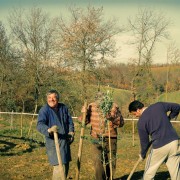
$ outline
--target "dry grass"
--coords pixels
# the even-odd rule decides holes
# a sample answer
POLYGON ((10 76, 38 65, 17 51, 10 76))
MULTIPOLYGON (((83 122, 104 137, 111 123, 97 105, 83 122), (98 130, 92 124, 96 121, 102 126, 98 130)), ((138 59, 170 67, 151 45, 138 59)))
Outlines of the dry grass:
MULTIPOLYGON (((19 130, 8 130, 7 122, 6 124, 4 119, 0 121, 1 126, 0 135, 0 156, 1 160, 0 167, 0 174, 1 180, 25 180, 29 179, 38 180, 50 180, 52 175, 52 168, 49 164, 47 158, 44 145, 43 143, 34 141, 29 139, 19 138, 19 130)), ((139 150, 139 141, 137 131, 135 131, 135 137, 134 146, 132 145, 131 124, 127 123, 126 122, 126 126, 119 130, 118 146, 117 157, 117 168, 115 176, 116 180, 120 179, 125 180, 128 176, 132 169, 138 158, 139 150)), ((85 131, 86 140, 84 138, 83 144, 83 148, 81 165, 80 180, 94 180, 94 174, 92 158, 90 138, 89 133, 88 127, 85 131)), ((76 123, 76 134, 74 143, 71 145, 72 155, 72 162, 70 163, 70 167, 69 176, 73 179, 75 179, 76 171, 76 166, 77 156, 78 150, 80 129, 80 125, 76 123)), ((169 174, 165 165, 162 165, 157 174, 156 179, 162 179, 164 180, 169 178, 169 174)), ((142 162, 137 168, 137 169, 133 176, 133 180, 140 179, 142 176, 145 162, 142 162)), ((37 135, 33 137, 37 137, 37 135)))

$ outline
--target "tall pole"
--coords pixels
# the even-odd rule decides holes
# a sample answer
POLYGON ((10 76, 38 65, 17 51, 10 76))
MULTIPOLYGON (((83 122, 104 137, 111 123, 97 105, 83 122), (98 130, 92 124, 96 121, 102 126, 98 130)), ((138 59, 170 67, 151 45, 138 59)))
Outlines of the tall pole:
POLYGON ((166 103, 168 99, 168 95, 167 92, 168 94, 168 90, 169 76, 169 66, 168 61, 169 57, 168 52, 167 50, 167 61, 166 66, 167 64, 166 75, 166 103))
POLYGON ((61 179, 64 180, 66 179, 64 170, 61 156, 59 145, 58 139, 58 135, 57 132, 54 132, 54 138, 56 151, 58 160, 60 173, 61 175, 61 179))
POLYGON ((81 163, 82 150, 83 146, 83 139, 85 127, 86 114, 87 110, 87 101, 85 101, 84 104, 84 110, 82 120, 82 125, 80 135, 79 147, 78 154, 77 164, 76 175, 76 180, 79 180, 80 169, 81 163))
POLYGON ((112 171, 112 157, 111 144, 110 130, 110 123, 108 120, 108 128, 109 142, 109 157, 110 155, 109 159, 110 173, 110 180, 112 180, 112 174, 113 176, 112 171))

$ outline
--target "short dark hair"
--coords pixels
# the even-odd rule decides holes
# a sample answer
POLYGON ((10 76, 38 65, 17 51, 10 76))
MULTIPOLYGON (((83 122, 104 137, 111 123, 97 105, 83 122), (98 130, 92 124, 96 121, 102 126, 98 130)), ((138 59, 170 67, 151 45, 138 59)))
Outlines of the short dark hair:
POLYGON ((135 100, 129 104, 129 112, 135 111, 135 113, 138 109, 142 109, 144 106, 144 104, 137 100, 135 100))
POLYGON ((55 94, 58 101, 60 97, 60 96, 58 92, 59 91, 57 91, 53 89, 51 90, 50 90, 46 93, 46 97, 47 96, 51 94, 55 94))

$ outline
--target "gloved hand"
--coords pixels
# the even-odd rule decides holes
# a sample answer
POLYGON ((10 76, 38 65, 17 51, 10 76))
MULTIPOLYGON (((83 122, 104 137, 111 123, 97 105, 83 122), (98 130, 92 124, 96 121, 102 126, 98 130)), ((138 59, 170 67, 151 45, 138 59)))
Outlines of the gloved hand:
POLYGON ((144 159, 141 155, 140 153, 139 155, 139 159, 140 158, 142 162, 144 159))
POLYGON ((69 132, 68 135, 68 143, 71 144, 74 140, 74 132, 69 132))
POLYGON ((56 125, 52 126, 52 127, 48 129, 48 133, 51 134, 55 133, 53 132, 57 133, 58 131, 58 127, 56 125))

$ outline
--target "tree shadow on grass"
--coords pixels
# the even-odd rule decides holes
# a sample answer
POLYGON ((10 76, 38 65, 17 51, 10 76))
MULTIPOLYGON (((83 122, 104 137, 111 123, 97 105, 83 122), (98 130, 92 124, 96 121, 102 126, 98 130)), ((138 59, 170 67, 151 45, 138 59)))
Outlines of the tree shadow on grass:
MULTIPOLYGON (((166 172, 157 172, 155 177, 154 180, 166 180, 170 179, 170 176, 168 171, 166 172)), ((143 175, 144 171, 140 171, 136 172, 132 175, 131 180, 142 180, 143 179, 143 175)), ((127 179, 129 175, 124 175, 124 176, 114 179, 115 180, 127 180, 127 179)))
POLYGON ((0 140, 0 145, 1 143, 0 150, 0 156, 6 156, 23 155, 21 154, 32 152, 32 150, 38 147, 43 147, 44 145, 44 143, 35 141, 31 139, 25 138, 16 137, 10 136, 0 135, 0 137, 3 137, 3 140, 0 140), (5 139, 6 138, 8 139, 5 139))

